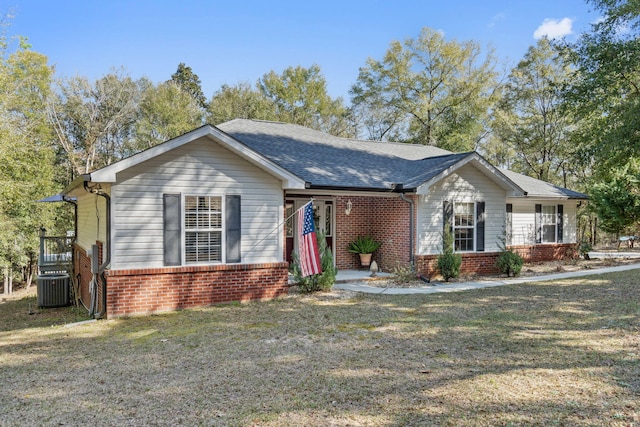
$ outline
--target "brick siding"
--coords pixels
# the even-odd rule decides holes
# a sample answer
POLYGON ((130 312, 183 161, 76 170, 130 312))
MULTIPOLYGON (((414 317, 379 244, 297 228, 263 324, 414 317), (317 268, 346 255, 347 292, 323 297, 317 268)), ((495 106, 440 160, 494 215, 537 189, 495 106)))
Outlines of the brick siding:
MULTIPOLYGON (((171 311, 179 309, 208 306, 219 303, 269 299, 288 293, 288 263, 270 263, 268 264, 245 264, 173 267, 150 269, 122 270, 106 270, 105 275, 107 279, 107 301, 106 316, 109 318, 171 311)), ((91 259, 83 248, 74 246, 74 269, 80 288, 80 296, 84 306, 89 307, 91 300, 89 285, 92 279, 91 268, 91 259)), ((98 286, 98 312, 102 311, 102 286, 98 286)), ((97 242, 99 250, 99 258, 102 263, 102 242, 97 242)))
POLYGON ((536 262, 556 260, 574 259, 578 257, 578 249, 576 243, 567 243, 565 244, 548 244, 526 245, 510 246, 509 248, 524 258, 525 262, 536 262))
POLYGON ((107 316, 111 318, 115 317, 171 311, 179 309, 209 306, 217 303, 271 299, 286 294, 288 289, 288 263, 281 263, 217 265, 205 266, 171 267, 152 269, 122 270, 110 270, 106 271, 107 281, 107 316))
POLYGON ((383 244, 373 255, 373 259, 384 271, 389 271, 400 265, 405 265, 410 262, 409 249, 410 211, 409 204, 399 199, 398 195, 387 197, 341 196, 336 197, 336 233, 335 256, 337 269, 361 270, 358 254, 348 252, 348 244, 359 236, 369 235, 383 244), (349 199, 352 204, 351 214, 347 215, 345 210, 349 199))
MULTIPOLYGON (((514 246, 508 247, 524 258, 525 262, 529 263, 569 259, 574 259, 577 255, 576 244, 542 244, 540 245, 530 245, 514 246)), ((483 253, 485 252, 476 252, 474 253, 465 253, 461 254, 462 258, 461 274, 496 274, 500 272, 495 265, 500 252, 483 253)), ((419 273, 429 277, 439 274, 437 268, 437 259, 438 255, 420 255, 416 257, 416 269, 419 273)))

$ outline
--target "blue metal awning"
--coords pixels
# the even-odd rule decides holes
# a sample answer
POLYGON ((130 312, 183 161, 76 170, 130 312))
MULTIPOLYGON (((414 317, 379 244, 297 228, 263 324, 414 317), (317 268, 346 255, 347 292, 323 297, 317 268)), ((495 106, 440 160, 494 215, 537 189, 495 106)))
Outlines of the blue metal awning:
POLYGON ((37 202, 75 202, 77 198, 73 197, 69 197, 65 196, 60 193, 38 200, 37 202))

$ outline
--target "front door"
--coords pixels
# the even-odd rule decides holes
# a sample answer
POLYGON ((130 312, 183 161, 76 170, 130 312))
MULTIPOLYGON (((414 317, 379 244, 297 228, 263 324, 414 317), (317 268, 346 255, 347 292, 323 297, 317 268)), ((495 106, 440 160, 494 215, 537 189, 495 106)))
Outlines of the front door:
MULTIPOLYGON (((314 220, 317 233, 325 233, 326 244, 334 252, 333 244, 334 230, 334 204, 333 200, 313 200, 314 220)), ((298 242, 297 229, 297 215, 292 215, 300 208, 306 204, 309 200, 287 200, 285 204, 285 214, 288 219, 286 222, 286 251, 287 261, 291 263, 291 254, 297 247, 298 242)))

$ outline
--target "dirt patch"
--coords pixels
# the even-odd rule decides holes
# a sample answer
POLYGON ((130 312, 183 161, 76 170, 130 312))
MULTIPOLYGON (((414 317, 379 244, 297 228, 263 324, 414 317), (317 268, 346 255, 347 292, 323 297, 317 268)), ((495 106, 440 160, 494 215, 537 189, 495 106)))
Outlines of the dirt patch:
POLYGON ((72 328, 56 326, 65 312, 71 321, 73 309, 47 309, 36 315, 27 315, 29 297, 0 304, 0 426, 27 425, 163 426, 182 425, 241 426, 451 426, 537 425, 629 427, 640 423, 638 404, 640 393, 640 277, 635 270, 601 276, 485 289, 481 291, 406 296, 351 294, 335 291, 309 295, 293 294, 275 301, 224 305, 152 316, 85 323, 72 328), (13 318, 13 329, 5 328, 13 318))
MULTIPOLYGON (((585 270, 594 270, 621 265, 640 263, 640 258, 612 256, 611 257, 593 258, 589 260, 580 259, 576 260, 540 262, 536 263, 528 263, 523 266, 521 273, 519 277, 537 277, 552 274, 585 270)), ((410 288, 428 286, 434 283, 440 284, 445 283, 440 275, 436 275, 428 282, 424 279, 407 280, 406 278, 380 278, 367 281, 367 284, 374 287, 397 288, 410 288)), ((507 275, 488 275, 466 274, 454 279, 450 279, 449 283, 460 283, 474 281, 484 281, 497 280, 507 278, 507 275)))
POLYGON ((13 290, 12 294, 3 294, 5 293, 0 294, 0 304, 7 302, 21 299, 32 296, 36 296, 37 292, 37 286, 34 284, 28 288, 22 287, 13 290))

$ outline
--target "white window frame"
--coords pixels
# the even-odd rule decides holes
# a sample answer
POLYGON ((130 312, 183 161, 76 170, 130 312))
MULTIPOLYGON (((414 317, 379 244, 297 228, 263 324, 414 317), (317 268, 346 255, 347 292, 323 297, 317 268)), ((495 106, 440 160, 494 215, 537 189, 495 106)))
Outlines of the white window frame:
POLYGON ((557 205, 542 205, 541 220, 541 243, 544 244, 553 243, 557 243, 558 233, 557 209, 557 205), (550 227, 553 226, 553 240, 545 240, 546 233, 545 232, 545 227, 550 227), (547 210, 553 209, 553 213, 545 212, 547 210))
MULTIPOLYGON (((222 264, 226 262, 225 243, 225 196, 217 194, 187 194, 183 196, 182 207, 183 205, 182 213, 183 231, 182 235, 183 243, 183 265, 193 265, 222 264), (198 259, 191 261, 188 257, 190 247, 194 245, 188 245, 188 236, 195 233, 198 238, 198 233, 219 233, 219 245, 212 246, 210 240, 208 245, 209 249, 207 259, 198 259), (187 219, 188 210, 187 207, 187 200, 191 198, 197 198, 197 204, 199 204, 199 198, 218 199, 220 208, 219 212, 211 209, 210 202, 208 211, 202 213, 196 210, 196 227, 189 226, 187 219), (208 226, 198 224, 198 220, 200 213, 209 217, 208 226), (211 251, 215 246, 219 246, 219 259, 215 258, 211 260, 211 251), (212 215, 219 215, 219 225, 212 225, 210 220, 212 215)), ((198 247, 196 242, 195 253, 198 257, 198 247)))
POLYGON ((454 252, 463 253, 476 252, 477 242, 477 208, 475 202, 453 202, 452 228, 453 240, 453 244, 454 252), (470 205, 472 210, 471 214, 472 222, 473 222, 472 226, 467 226, 457 225, 456 217, 457 215, 456 208, 461 205, 470 205), (456 230, 472 230, 472 249, 461 250, 457 248, 456 230))

